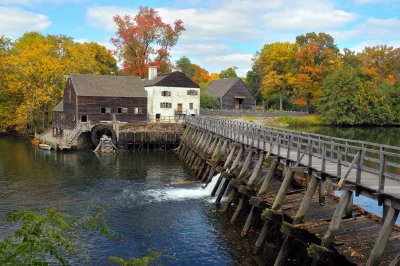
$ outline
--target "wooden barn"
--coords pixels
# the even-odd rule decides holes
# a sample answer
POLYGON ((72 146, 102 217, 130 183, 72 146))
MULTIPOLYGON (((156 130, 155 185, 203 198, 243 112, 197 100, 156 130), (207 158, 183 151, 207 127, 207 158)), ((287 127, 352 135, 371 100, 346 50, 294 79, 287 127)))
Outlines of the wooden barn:
POLYGON ((134 122, 147 121, 147 93, 144 89, 143 81, 138 77, 128 76, 98 75, 85 74, 70 74, 66 86, 64 93, 63 98, 53 110, 53 119, 52 124, 54 129, 58 132, 63 129, 72 129, 80 122, 85 122, 98 123, 101 121, 110 121, 114 120, 122 122, 134 122))
POLYGON ((225 78, 223 79, 214 80, 209 86, 205 88, 205 91, 219 101, 221 105, 221 109, 236 110, 254 109, 256 102, 255 97, 240 78, 225 78))

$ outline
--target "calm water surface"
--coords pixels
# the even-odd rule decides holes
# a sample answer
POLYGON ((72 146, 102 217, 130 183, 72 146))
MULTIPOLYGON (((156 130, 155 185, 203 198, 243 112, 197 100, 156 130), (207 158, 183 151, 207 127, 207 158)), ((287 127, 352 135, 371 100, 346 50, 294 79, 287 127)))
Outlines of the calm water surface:
POLYGON ((8 137, 0 137, 0 237, 10 234, 11 228, 4 218, 8 212, 46 206, 58 206, 67 213, 78 215, 95 204, 106 205, 110 207, 108 214, 109 225, 122 239, 110 240, 97 236, 89 237, 88 250, 93 260, 88 264, 101 265, 109 264, 107 258, 111 255, 126 258, 146 256, 153 249, 166 249, 162 260, 163 265, 215 265, 254 264, 247 258, 252 245, 241 239, 237 233, 238 229, 233 226, 229 226, 227 221, 208 197, 211 191, 204 191, 200 185, 186 185, 172 186, 171 182, 192 179, 191 172, 178 158, 173 152, 158 151, 146 152, 122 152, 118 154, 97 156, 92 152, 76 152, 62 153, 42 151, 30 145, 29 141, 8 137))

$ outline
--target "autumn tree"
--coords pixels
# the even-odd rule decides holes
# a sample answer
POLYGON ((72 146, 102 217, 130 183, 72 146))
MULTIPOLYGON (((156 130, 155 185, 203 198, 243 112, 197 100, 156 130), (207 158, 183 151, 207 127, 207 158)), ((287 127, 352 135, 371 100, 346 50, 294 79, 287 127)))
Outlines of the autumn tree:
POLYGON ((295 54, 296 58, 297 72, 295 82, 294 96, 295 94, 298 104, 306 104, 308 111, 310 111, 311 102, 318 103, 322 94, 323 86, 323 81, 325 77, 336 69, 341 66, 342 62, 339 56, 339 50, 335 44, 333 37, 325 33, 308 33, 305 35, 296 36, 296 42, 299 46, 299 51, 295 54))
POLYGON ((176 20, 173 25, 168 24, 163 22, 157 11, 152 8, 146 7, 140 7, 138 13, 134 18, 128 15, 122 16, 116 15, 114 19, 118 29, 116 33, 117 37, 111 39, 112 43, 116 46, 118 57, 122 60, 124 73, 145 77, 147 73, 149 65, 155 65, 159 67, 166 64, 169 56, 170 49, 176 45, 180 35, 185 29, 182 20, 176 20))
POLYGON ((34 32, 25 34, 10 45, 6 53, 1 52, 0 68, 2 68, 0 75, 1 86, 0 91, 0 131, 11 129, 26 132, 36 127, 40 130, 46 129, 51 120, 51 110, 61 98, 66 80, 64 75, 71 73, 100 74, 108 74, 117 70, 116 60, 103 46, 93 43, 75 43, 71 37, 52 35, 45 36, 34 32))
POLYGON ((262 83, 263 87, 263 96, 266 98, 269 94, 277 92, 280 96, 280 111, 283 111, 283 95, 288 94, 292 91, 295 80, 295 55, 298 48, 298 44, 287 42, 278 42, 264 45, 255 62, 256 67, 262 71, 263 77, 262 83))
POLYGON ((357 54, 358 61, 360 69, 364 75, 366 75, 370 80, 374 82, 378 85, 382 83, 383 81, 388 80, 395 84, 395 79, 399 77, 400 73, 400 48, 395 48, 385 45, 379 45, 371 47, 366 47, 363 51, 357 54))

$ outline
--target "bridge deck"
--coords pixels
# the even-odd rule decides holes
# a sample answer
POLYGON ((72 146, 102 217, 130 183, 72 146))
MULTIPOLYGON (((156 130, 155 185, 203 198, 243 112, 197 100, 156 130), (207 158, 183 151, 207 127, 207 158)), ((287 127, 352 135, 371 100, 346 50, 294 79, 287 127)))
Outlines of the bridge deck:
POLYGON ((262 126, 254 124, 228 120, 200 117, 186 117, 186 123, 215 133, 237 142, 266 151, 283 159, 297 162, 302 155, 300 164, 328 176, 345 180, 347 185, 355 185, 360 193, 371 198, 376 199, 387 206, 391 206, 398 210, 400 209, 400 147, 386 145, 368 142, 337 138, 316 134, 288 130, 262 126))
MULTIPOLYGON (((344 256, 347 262, 370 265, 387 264, 391 262, 395 265, 400 261, 400 227, 394 226, 400 207, 400 147, 384 145, 374 143, 335 138, 319 135, 265 127, 251 124, 217 119, 197 117, 187 117, 186 122, 189 127, 188 132, 194 132, 193 140, 202 144, 210 155, 218 150, 216 146, 231 142, 230 156, 236 153, 234 147, 240 147, 230 170, 234 169, 234 176, 230 181, 231 186, 238 186, 244 182, 248 187, 252 185, 257 175, 257 169, 266 153, 275 157, 272 165, 277 165, 276 159, 287 166, 283 181, 278 177, 275 184, 281 183, 281 187, 272 186, 267 193, 259 196, 257 200, 250 199, 249 203, 263 210, 263 215, 266 219, 255 246, 257 252, 264 241, 268 231, 273 225, 285 235, 298 240, 307 247, 306 257, 324 261, 342 261, 344 256), (371 214, 352 204, 352 196, 361 194, 377 200, 377 204, 384 204, 384 212, 383 219, 371 214), (296 188, 290 191, 289 186, 294 171, 304 171, 308 173, 308 177, 312 180, 306 191, 296 188), (343 192, 339 201, 334 195, 324 193, 328 182, 335 188, 342 188, 349 191, 343 192), (237 163, 241 160, 245 160, 239 169, 237 163), (319 192, 315 194, 316 188, 319 183, 319 192)), ((228 210, 236 199, 236 209, 230 222, 235 221, 246 199, 247 191, 237 187, 236 193, 233 189, 224 210, 228 210), (238 193, 244 193, 238 201, 238 193)), ((246 220, 246 229, 252 218, 253 207, 246 220)), ((267 171, 275 174, 268 177, 277 176, 272 166, 267 171)), ((282 243, 281 250, 288 250, 286 245, 282 243)), ((189 141, 188 150, 195 144, 189 141)))

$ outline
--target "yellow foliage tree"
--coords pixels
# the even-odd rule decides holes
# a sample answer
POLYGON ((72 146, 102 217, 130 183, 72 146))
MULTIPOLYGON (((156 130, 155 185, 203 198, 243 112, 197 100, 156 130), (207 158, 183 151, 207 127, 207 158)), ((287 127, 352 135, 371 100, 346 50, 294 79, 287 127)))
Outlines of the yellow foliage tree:
POLYGON ((283 95, 288 93, 292 90, 295 79, 294 71, 295 65, 295 55, 298 49, 298 44, 287 42, 277 42, 270 44, 266 44, 261 51, 255 61, 258 69, 261 69, 263 75, 262 86, 262 94, 265 99, 270 93, 278 92, 280 96, 280 111, 283 111, 283 95))
POLYGON ((36 33, 27 33, 15 42, 5 54, 4 49, 0 52, 1 59, 0 66, 1 73, 0 78, 1 87, 0 94, 0 99, 6 99, 0 102, 0 130, 13 129, 19 131, 26 132, 36 127, 42 130, 48 126, 51 119, 51 111, 62 96, 65 80, 64 75, 71 73, 109 74, 118 72, 115 58, 102 46, 95 43, 76 43, 70 38, 63 36, 46 36, 36 33))

